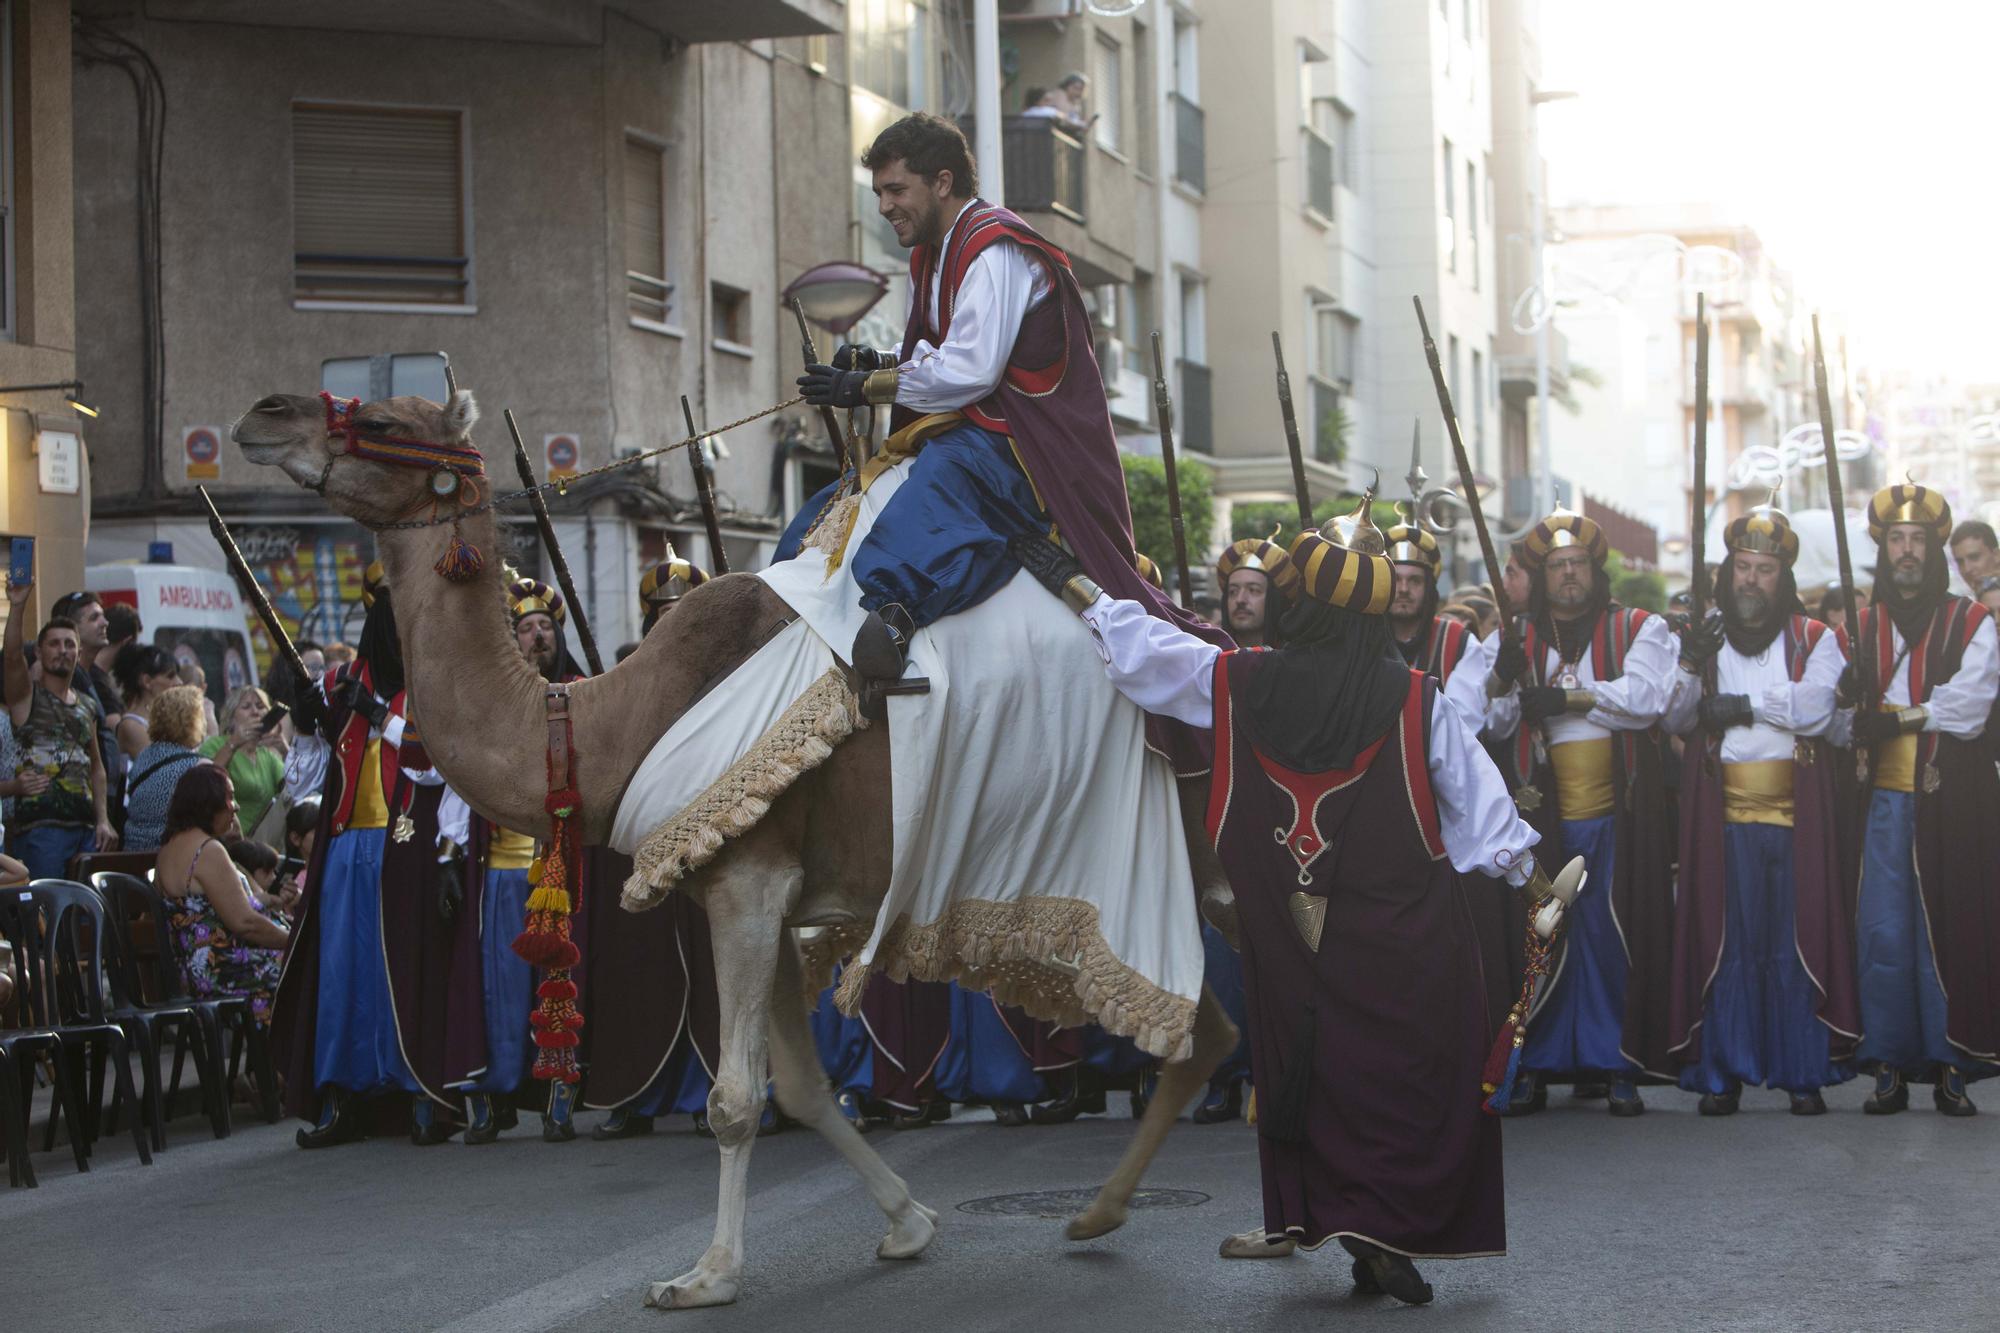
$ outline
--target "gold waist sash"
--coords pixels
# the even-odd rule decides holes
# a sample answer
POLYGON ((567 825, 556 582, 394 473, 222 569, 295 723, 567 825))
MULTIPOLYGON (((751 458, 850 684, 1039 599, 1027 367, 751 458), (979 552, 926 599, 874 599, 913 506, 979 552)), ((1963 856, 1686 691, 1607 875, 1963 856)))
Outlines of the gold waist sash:
POLYGON ((389 822, 387 804, 381 778, 381 741, 372 739, 366 744, 359 768, 354 801, 347 826, 348 830, 365 830, 386 828, 389 822))
POLYGON ((1874 786, 1878 789, 1913 793, 1916 788, 1915 780, 1918 734, 1910 733, 1901 735, 1877 744, 1874 751, 1874 786))
POLYGON ((1794 821, 1793 785, 1795 772, 1793 759, 1724 763, 1722 769, 1726 823, 1753 823, 1791 827, 1794 821))
POLYGON ((1613 737, 1601 738, 1557 744, 1550 748, 1549 756, 1555 772, 1559 815, 1564 820, 1595 819, 1612 813, 1615 804, 1613 737))
POLYGON ((527 835, 503 828, 496 828, 490 839, 487 858, 487 869, 500 870, 527 869, 534 859, 534 839, 527 835))

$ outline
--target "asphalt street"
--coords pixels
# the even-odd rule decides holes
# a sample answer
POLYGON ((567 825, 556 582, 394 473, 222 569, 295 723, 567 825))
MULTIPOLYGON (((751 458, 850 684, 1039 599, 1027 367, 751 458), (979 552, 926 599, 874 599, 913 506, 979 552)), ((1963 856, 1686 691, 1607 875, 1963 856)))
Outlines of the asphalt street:
POLYGON ((1254 1131, 1241 1124, 1177 1128, 1146 1182, 1174 1206, 1137 1210, 1123 1231, 1077 1246, 1064 1241, 1059 1219, 964 1208, 994 1196, 1092 1187, 1109 1170, 1130 1131, 1121 1110, 1063 1127, 1002 1129, 982 1115, 870 1140, 941 1216, 938 1237, 920 1260, 892 1264, 872 1257, 885 1224, 849 1171, 814 1137, 798 1129, 758 1141, 753 1158, 744 1289, 735 1307, 678 1313, 642 1308, 645 1285, 687 1270, 709 1242, 715 1193, 715 1148, 676 1120, 645 1140, 545 1146, 527 1122, 493 1146, 416 1148, 397 1138, 307 1154, 292 1146, 292 1126, 244 1125, 222 1142, 183 1119, 154 1167, 138 1166, 128 1138, 101 1142, 93 1171, 76 1176, 65 1153, 36 1155, 41 1189, 0 1191, 7 1291, 0 1328, 34 1330, 525 1330, 1088 1330, 1092 1333, 1324 1327, 1387 1319, 1426 1329, 1974 1329, 2000 1324, 1992 1240, 2000 1188, 2000 1116, 1947 1121, 1919 1093, 1914 1111, 1882 1121, 1861 1115, 1858 1084, 1834 1091, 1827 1117, 1791 1118, 1780 1093, 1751 1093, 1734 1119, 1700 1119, 1691 1096, 1654 1090, 1646 1116, 1627 1122, 1558 1095, 1548 1113, 1506 1124, 1510 1256, 1424 1266, 1438 1297, 1426 1311, 1350 1294, 1346 1258, 1333 1248, 1276 1262, 1220 1261, 1218 1241, 1260 1220, 1254 1131))

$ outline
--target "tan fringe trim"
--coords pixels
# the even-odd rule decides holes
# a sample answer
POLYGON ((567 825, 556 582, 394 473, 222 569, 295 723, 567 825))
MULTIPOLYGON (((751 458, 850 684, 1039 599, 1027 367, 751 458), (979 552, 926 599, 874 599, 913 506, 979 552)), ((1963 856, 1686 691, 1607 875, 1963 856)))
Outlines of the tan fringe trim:
POLYGON ((833 983, 836 965, 863 947, 872 933, 871 923, 856 923, 799 930, 797 936, 805 977, 804 988, 811 1006, 816 1008, 818 997, 833 983))
POLYGON ((1129 1037, 1146 1053, 1174 1061, 1189 1057, 1196 1002, 1167 992, 1120 960, 1101 936, 1097 907, 1078 899, 1032 897, 1013 901, 969 899, 950 904, 941 920, 919 928, 901 916, 886 934, 872 965, 852 965, 843 973, 834 1001, 843 1014, 856 1014, 868 979, 880 972, 893 980, 956 981, 971 989, 991 991, 1001 1003, 1019 1006, 1032 1017, 1066 1026, 1094 1023, 1115 1035, 1129 1037))
POLYGON ((865 725, 841 670, 832 667, 793 702, 747 752, 693 802, 648 834, 634 855, 634 869, 621 894, 621 907, 635 913, 658 905, 682 877, 713 860, 727 840, 751 830, 799 777, 826 761, 834 747, 865 725))
POLYGON ((808 533, 801 545, 801 550, 818 550, 827 556, 827 576, 829 580, 840 567, 857 518, 861 500, 860 492, 856 491, 839 497, 808 533))

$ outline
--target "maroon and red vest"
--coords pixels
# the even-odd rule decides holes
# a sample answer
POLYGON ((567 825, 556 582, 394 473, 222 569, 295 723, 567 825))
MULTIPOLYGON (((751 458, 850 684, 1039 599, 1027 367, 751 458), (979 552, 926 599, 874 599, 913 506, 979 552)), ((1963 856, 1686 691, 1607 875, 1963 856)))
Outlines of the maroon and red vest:
MULTIPOLYGON (((330 764, 322 797, 331 816, 330 832, 336 836, 345 831, 352 817, 360 773, 369 740, 369 721, 363 714, 348 713, 333 743, 333 756, 338 765, 330 764), (337 779, 338 788, 330 787, 337 779)), ((328 670, 322 683, 330 700, 338 684, 355 677, 372 690, 372 671, 366 662, 360 659, 328 670)), ((398 748, 384 741, 380 748, 381 789, 386 803, 395 788, 400 765, 398 748)), ((408 693, 400 691, 390 704, 392 714, 404 717, 408 693)))
MULTIPOLYGON (((1624 608, 1612 603, 1598 618, 1590 646, 1594 676, 1597 681, 1611 681, 1622 675, 1623 664, 1633 640, 1651 613, 1639 608, 1624 608)), ((1524 724, 1517 728, 1510 750, 1510 786, 1536 781, 1533 748, 1535 729, 1524 724)), ((1547 663, 1548 643, 1542 639, 1533 618, 1523 617, 1520 624, 1532 684, 1548 686, 1547 663)), ((1619 743, 1614 749, 1621 777, 1636 770, 1638 746, 1644 741, 1650 744, 1651 731, 1621 731, 1615 734, 1619 743)), ((1616 788, 1622 795, 1625 785, 1621 779, 1616 788)))
POLYGON ((1430 627, 1425 645, 1419 656, 1422 669, 1435 680, 1440 688, 1446 685, 1463 658, 1472 640, 1471 634, 1462 621, 1450 616, 1437 616, 1430 627))
MULTIPOLYGON (((1906 662, 1910 700, 1913 705, 1925 704, 1936 686, 1953 678, 1962 664, 1964 653, 1980 624, 1991 616, 1984 605, 1963 597, 1947 597, 1935 613, 1926 634, 1907 648, 1906 662)), ((1878 699, 1884 695, 1898 666, 1898 653, 1894 645, 1893 618, 1871 607, 1861 612, 1859 641, 1872 655, 1872 685, 1878 699)), ((1941 743, 1955 739, 1935 730, 1917 733, 1916 773, 1920 776, 1935 769, 1941 743)))

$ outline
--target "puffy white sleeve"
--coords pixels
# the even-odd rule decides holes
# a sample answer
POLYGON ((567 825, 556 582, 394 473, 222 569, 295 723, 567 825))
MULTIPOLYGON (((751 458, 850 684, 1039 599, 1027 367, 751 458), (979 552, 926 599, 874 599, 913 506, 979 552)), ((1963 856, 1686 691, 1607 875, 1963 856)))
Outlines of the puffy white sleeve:
POLYGON ((1611 681, 1598 680, 1589 687, 1596 702, 1587 719, 1610 730, 1643 730, 1659 722, 1667 708, 1679 657, 1678 639, 1662 616, 1650 615, 1643 620, 1625 656, 1621 676, 1611 681))
POLYGON ((1788 681, 1768 687, 1761 697, 1752 699, 1753 713, 1758 721, 1800 736, 1820 736, 1826 734, 1834 716, 1836 689, 1847 660, 1836 635, 1830 631, 1822 634, 1808 659, 1802 679, 1796 683, 1788 681))
POLYGON ((439 815, 439 843, 449 841, 464 848, 469 842, 470 808, 454 789, 447 787, 440 804, 439 815))
POLYGON ((1460 873, 1484 873, 1518 886, 1527 882, 1535 867, 1531 853, 1540 836, 1520 818, 1501 775, 1457 707, 1440 695, 1433 703, 1428 768, 1439 811, 1441 831, 1449 859, 1460 873))
POLYGON ((331 752, 331 745, 316 733, 302 731, 289 749, 284 762, 284 792, 292 803, 319 799, 323 790, 327 766, 331 752))
MULTIPOLYGON (((909 360, 899 367, 896 402, 924 413, 959 409, 987 398, 1000 384, 1026 313, 1054 290, 1041 262, 1016 242, 1000 239, 985 247, 970 263, 956 295, 947 338, 940 347, 919 339, 909 360)), ((914 299, 928 300, 928 293, 919 293, 914 299)))
POLYGON ((1211 728, 1214 720, 1213 677, 1220 648, 1155 616, 1138 603, 1101 594, 1081 616, 1090 629, 1111 682, 1118 691, 1146 712, 1172 717, 1195 727, 1211 728))
POLYGON ((1520 722, 1518 686, 1511 686, 1507 693, 1498 697, 1489 697, 1487 690, 1504 630, 1497 629, 1484 639, 1469 644, 1464 658, 1446 686, 1445 696, 1455 704, 1469 723, 1482 726, 1485 734, 1497 740, 1513 736, 1520 722))
POLYGON ((1960 667, 1950 680, 1935 686, 1926 705, 1928 712, 1923 728, 1965 740, 1975 739, 1982 734, 2000 689, 2000 637, 1996 637, 1995 625, 1990 617, 1982 619, 1966 648, 1960 667))
POLYGON ((1701 677, 1676 667, 1668 693, 1668 702, 1661 721, 1665 730, 1674 735, 1686 735, 1693 731, 1698 721, 1698 711, 1703 691, 1701 677))

